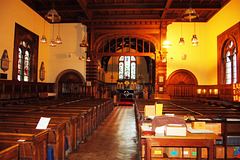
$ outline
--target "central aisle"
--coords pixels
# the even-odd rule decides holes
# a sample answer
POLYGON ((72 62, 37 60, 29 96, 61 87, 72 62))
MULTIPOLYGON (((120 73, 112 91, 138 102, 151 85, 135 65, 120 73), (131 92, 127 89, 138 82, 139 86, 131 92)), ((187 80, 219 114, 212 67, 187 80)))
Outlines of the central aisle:
POLYGON ((133 106, 117 106, 112 112, 104 121, 93 133, 93 134, 89 136, 84 144, 80 144, 76 152, 72 153, 69 157, 68 160, 138 160, 138 148, 136 143, 137 141, 137 135, 135 119, 134 108, 133 106))

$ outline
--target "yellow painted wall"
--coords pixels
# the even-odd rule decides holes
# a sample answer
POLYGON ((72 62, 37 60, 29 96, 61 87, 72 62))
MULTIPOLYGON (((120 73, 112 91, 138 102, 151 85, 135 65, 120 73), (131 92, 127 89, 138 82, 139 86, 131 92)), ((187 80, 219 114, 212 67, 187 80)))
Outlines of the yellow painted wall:
POLYGON ((183 46, 179 46, 178 42, 181 36, 181 23, 177 22, 170 24, 167 29, 167 39, 171 41, 172 47, 168 49, 168 54, 167 77, 174 71, 180 69, 185 69, 190 71, 196 76, 199 85, 217 85, 217 36, 235 24, 240 21, 240 5, 239 0, 231 0, 224 8, 215 15, 212 19, 205 23, 196 23, 196 33, 198 37, 199 41, 199 46, 195 47, 192 46, 190 41, 194 32, 194 24, 185 22, 182 24, 183 34, 186 44, 183 46), (187 60, 181 60, 182 54, 187 54, 187 60), (170 57, 173 57, 173 61, 170 61, 170 57))
MULTIPOLYGON (((60 35, 62 39, 63 43, 59 44, 55 47, 50 47, 49 52, 50 50, 49 59, 49 69, 47 72, 49 78, 49 82, 54 83, 57 77, 61 72, 65 70, 70 69, 76 70, 82 74, 85 79, 86 75, 86 61, 80 61, 79 58, 81 56, 86 56, 86 48, 82 48, 78 45, 82 42, 84 35, 86 36, 86 26, 81 24, 73 23, 70 23, 66 24, 60 24, 60 35)), ((58 24, 54 24, 54 38, 55 40, 58 33, 58 29, 59 25, 58 24)), ((53 25, 51 23, 50 32, 50 38, 51 40, 53 35, 52 33, 53 29, 53 25)))
POLYGON ((224 32, 226 30, 234 25, 240 21, 240 1, 238 0, 231 0, 227 5, 210 20, 207 24, 207 37, 208 35, 207 42, 207 51, 208 59, 207 63, 209 64, 209 68, 208 72, 209 76, 209 84, 217 84, 217 36, 224 32))
POLYGON ((194 23, 182 23, 182 37, 183 35, 185 41, 185 45, 181 46, 178 43, 180 39, 181 35, 181 23, 172 23, 172 24, 168 26, 167 39, 171 41, 172 45, 172 47, 167 49, 168 51, 167 72, 167 76, 168 76, 174 71, 180 69, 185 69, 190 71, 195 75, 198 80, 198 83, 201 84, 207 83, 208 79, 207 77, 208 75, 206 71, 208 70, 208 64, 206 64, 202 65, 206 58, 206 41, 207 37, 206 32, 206 23, 197 23, 195 24, 196 34, 199 40, 199 46, 192 46, 191 41, 191 39, 194 33, 194 23), (182 56, 183 54, 187 55, 186 60, 182 60, 182 56), (174 60, 170 60, 171 57, 174 60))
MULTIPOLYGON (((9 70, 5 72, 8 76, 8 80, 12 79, 13 57, 14 38, 15 28, 15 23, 17 23, 36 34, 40 36, 43 34, 44 30, 44 19, 42 18, 30 8, 23 3, 22 1, 18 0, 1 0, 0 5, 0 23, 1 21, 0 30, 0 58, 5 48, 8 52, 8 54, 10 62, 9 70)), ((48 61, 49 47, 41 44, 39 46, 38 71, 39 74, 39 70, 42 60, 45 64, 45 69, 48 70, 48 61)), ((45 23, 47 38, 49 34, 49 24, 45 23)), ((0 68, 0 73, 5 73, 1 70, 0 68)), ((38 77, 38 81, 40 81, 39 76, 38 77)), ((48 77, 46 75, 46 82, 48 77)))
MULTIPOLYGON (((81 73, 86 78, 86 73, 85 69, 86 63, 85 61, 79 61, 78 56, 86 55, 85 52, 86 48, 80 48, 79 45, 83 38, 83 35, 86 35, 86 27, 80 23, 70 24, 60 24, 60 34, 63 40, 63 44, 53 48, 49 47, 49 43, 52 38, 53 25, 46 21, 20 0, 1 0, 0 5, 0 20, 1 24, 0 29, 0 58, 5 48, 8 52, 10 62, 10 66, 9 70, 5 72, 8 76, 8 80, 12 80, 13 57, 14 37, 15 27, 15 23, 17 23, 34 33, 38 35, 40 39, 44 33, 44 24, 45 26, 45 34, 47 37, 48 42, 45 45, 39 42, 38 65, 38 82, 42 82, 39 80, 39 71, 41 62, 44 62, 46 73, 46 78, 43 82, 49 82, 51 83, 55 82, 57 75, 61 72, 67 69, 74 69, 81 73), (71 55, 71 57, 68 56, 71 55)), ((58 33, 58 24, 55 24, 55 40, 58 33)), ((0 68, 0 73, 5 73, 1 70, 0 68)))

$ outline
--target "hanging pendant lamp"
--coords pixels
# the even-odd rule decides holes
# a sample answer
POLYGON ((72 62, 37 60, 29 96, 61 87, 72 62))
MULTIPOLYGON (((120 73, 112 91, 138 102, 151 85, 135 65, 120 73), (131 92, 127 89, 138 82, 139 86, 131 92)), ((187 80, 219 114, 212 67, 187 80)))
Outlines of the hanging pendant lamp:
POLYGON ((194 34, 191 40, 193 46, 198 46, 199 45, 199 41, 196 34, 195 29, 195 22, 194 24, 194 34))
POLYGON ((45 43, 47 43, 47 39, 45 33, 45 19, 44 22, 44 35, 43 33, 41 40, 40 38, 40 42, 45 43))
POLYGON ((190 4, 188 9, 187 9, 182 17, 182 18, 190 21, 190 23, 193 19, 198 18, 198 15, 194 9, 192 8, 191 4, 191 0, 190 0, 190 4))
POLYGON ((185 43, 184 38, 182 36, 182 22, 181 25, 181 37, 179 41, 179 45, 184 45, 185 43))
POLYGON ((48 14, 44 16, 52 22, 52 23, 57 22, 59 22, 61 19, 61 15, 60 17, 58 13, 54 8, 54 0, 53 1, 53 8, 47 13, 48 14))
POLYGON ((51 42, 50 43, 51 48, 52 47, 56 47, 56 43, 54 39, 54 22, 53 24, 53 34, 51 42))
POLYGON ((62 40, 60 36, 60 24, 59 22, 58 33, 55 43, 56 42, 58 44, 62 44, 62 40))

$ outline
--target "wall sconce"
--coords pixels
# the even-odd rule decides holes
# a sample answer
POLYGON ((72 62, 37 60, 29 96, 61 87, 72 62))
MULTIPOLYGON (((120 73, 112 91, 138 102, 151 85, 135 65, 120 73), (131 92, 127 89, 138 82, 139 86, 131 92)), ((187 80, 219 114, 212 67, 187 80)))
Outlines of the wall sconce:
POLYGON ((166 55, 167 52, 161 52, 159 51, 160 56, 160 60, 164 63, 167 62, 166 55))
POLYGON ((212 92, 212 89, 209 89, 209 93, 211 96, 212 92))
POLYGON ((206 89, 203 89, 202 92, 202 94, 206 94, 206 89))
POLYGON ((170 41, 166 40, 163 42, 162 48, 170 48, 172 46, 170 41))
POLYGON ((201 89, 197 89, 197 94, 201 94, 201 89))
POLYGON ((213 91, 216 96, 218 93, 218 89, 214 89, 214 91, 213 91))

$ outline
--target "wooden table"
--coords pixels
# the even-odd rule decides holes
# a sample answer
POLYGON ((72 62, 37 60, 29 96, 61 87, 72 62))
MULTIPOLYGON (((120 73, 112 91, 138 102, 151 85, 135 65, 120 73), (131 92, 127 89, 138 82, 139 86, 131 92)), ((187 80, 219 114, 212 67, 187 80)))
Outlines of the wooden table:
POLYGON ((207 148, 208 150, 208 158, 209 160, 213 160, 214 152, 214 148, 215 140, 217 139, 221 139, 223 138, 215 134, 192 134, 188 132, 186 137, 180 137, 160 136, 142 136, 142 139, 146 139, 145 148, 145 154, 146 160, 150 160, 151 158, 151 147, 155 146, 168 147, 196 147, 197 149, 197 160, 200 160, 201 158, 201 148, 207 148))

